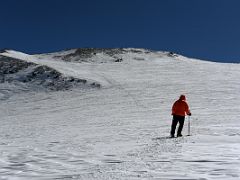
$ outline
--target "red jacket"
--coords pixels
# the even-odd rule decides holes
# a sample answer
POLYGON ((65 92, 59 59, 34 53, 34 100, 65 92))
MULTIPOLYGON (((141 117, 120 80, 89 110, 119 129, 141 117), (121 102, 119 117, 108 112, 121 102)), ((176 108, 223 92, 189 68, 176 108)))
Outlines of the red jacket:
POLYGON ((179 99, 180 100, 178 100, 173 104, 172 109, 172 115, 176 115, 181 116, 189 115, 190 113, 189 107, 186 101, 186 99, 184 95, 181 95, 179 99))

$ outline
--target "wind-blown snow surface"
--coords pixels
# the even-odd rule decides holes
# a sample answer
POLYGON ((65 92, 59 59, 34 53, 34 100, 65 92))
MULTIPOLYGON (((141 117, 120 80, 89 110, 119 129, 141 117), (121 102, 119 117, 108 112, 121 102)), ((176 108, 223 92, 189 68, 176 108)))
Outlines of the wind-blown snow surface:
MULTIPOLYGON (((141 49, 110 49, 106 50, 98 49, 76 49, 57 53, 34 55, 29 55, 9 50, 1 53, 2 57, 14 58, 28 63, 46 67, 56 70, 63 78, 71 77, 86 80, 86 82, 100 84, 100 88, 89 86, 73 86, 69 89, 55 90, 51 91, 38 89, 39 83, 33 86, 24 86, 26 82, 4 81, 0 84, 0 121, 0 179, 141 179, 228 179, 232 180, 240 179, 240 87, 240 64, 223 64, 190 59, 172 53, 162 52, 153 52, 141 49), (186 94, 193 115, 191 119, 191 136, 172 139, 168 139, 171 121, 171 105, 182 93, 186 94)), ((187 135, 187 121, 183 131, 183 135, 187 135)))

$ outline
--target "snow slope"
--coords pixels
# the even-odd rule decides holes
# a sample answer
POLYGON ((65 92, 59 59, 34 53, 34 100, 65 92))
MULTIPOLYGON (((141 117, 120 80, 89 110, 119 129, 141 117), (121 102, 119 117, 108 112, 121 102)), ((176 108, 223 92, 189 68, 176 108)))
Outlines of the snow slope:
MULTIPOLYGON (((16 78, 20 75, 13 72, 14 81, 1 81, 0 86, 0 111, 1 119, 0 134, 1 138, 0 147, 0 179, 143 179, 210 179, 240 179, 240 114, 240 80, 240 65, 216 63, 187 58, 173 53, 163 52, 156 52, 143 49, 89 49, 78 49, 46 54, 30 55, 11 50, 7 50, 0 53, 1 57, 18 60, 28 67, 46 67, 56 71, 64 78, 72 78, 85 80, 90 84, 99 84, 98 88, 73 86, 68 90, 64 89, 51 91, 36 91, 41 84, 28 85, 26 90, 25 82, 16 82, 16 78), (173 139, 165 138, 169 135, 171 120, 171 105, 182 93, 186 94, 193 115, 191 119, 191 132, 192 136, 173 139)), ((28 71, 18 71, 25 77, 28 71)), ((187 122, 183 134, 187 135, 187 122)))

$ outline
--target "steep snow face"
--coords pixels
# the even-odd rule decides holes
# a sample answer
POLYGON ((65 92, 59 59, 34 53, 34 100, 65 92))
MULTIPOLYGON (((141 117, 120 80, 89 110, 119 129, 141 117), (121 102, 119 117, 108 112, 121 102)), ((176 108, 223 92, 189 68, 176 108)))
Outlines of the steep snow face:
MULTIPOLYGON (((0 83, 1 93, 5 95, 8 91, 15 92, 7 98, 3 98, 0 102, 1 125, 0 130, 1 141, 0 146, 0 179, 7 179, 165 179, 226 179, 237 180, 240 176, 240 143, 240 94, 240 64, 223 64, 190 59, 170 52, 154 52, 142 49, 116 49, 112 50, 94 49, 75 49, 57 53, 34 55, 29 55, 13 51, 6 51, 1 53, 2 57, 14 58, 18 60, 20 69, 14 74, 39 67, 45 67, 56 70, 65 78, 70 77, 86 80, 90 83, 99 83, 102 88, 73 88, 69 91, 28 91, 19 95, 22 89, 15 89, 10 81, 0 83), (193 115, 191 119, 191 136, 172 139, 168 139, 171 121, 171 105, 182 93, 186 95, 193 115)), ((187 125, 188 117, 182 134, 187 135, 187 125)), ((10 75, 7 70, 7 79, 11 79, 10 75)))

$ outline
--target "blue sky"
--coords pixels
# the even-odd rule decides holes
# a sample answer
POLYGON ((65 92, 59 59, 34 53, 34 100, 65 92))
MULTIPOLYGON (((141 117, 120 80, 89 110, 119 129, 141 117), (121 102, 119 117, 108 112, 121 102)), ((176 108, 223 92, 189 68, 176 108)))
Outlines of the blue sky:
POLYGON ((65 49, 83 47, 129 47, 144 48, 158 50, 172 51, 189 57, 193 57, 201 59, 225 62, 240 62, 240 0, 9 0, 7 1, 1 1, 0 22, 0 49, 5 48, 9 48, 29 53, 40 53, 51 52, 65 49))

